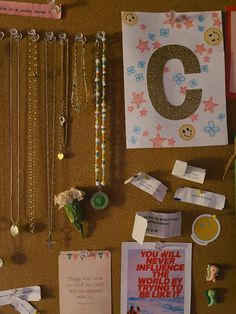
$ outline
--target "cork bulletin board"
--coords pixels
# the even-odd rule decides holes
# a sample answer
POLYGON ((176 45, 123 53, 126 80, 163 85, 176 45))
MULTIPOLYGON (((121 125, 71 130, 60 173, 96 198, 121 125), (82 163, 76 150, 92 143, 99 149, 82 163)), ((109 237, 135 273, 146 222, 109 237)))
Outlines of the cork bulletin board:
MULTIPOLYGON (((37 29, 43 38, 45 31, 66 32, 71 40, 75 32, 83 32, 87 37, 87 68, 89 99, 89 104, 85 111, 78 114, 71 110, 69 142, 70 156, 62 161, 55 161, 54 189, 55 194, 75 186, 87 192, 82 205, 89 225, 88 236, 84 240, 62 213, 55 207, 53 214, 53 236, 56 243, 50 252, 46 246, 48 217, 47 208, 46 173, 45 169, 46 161, 45 149, 46 141, 43 76, 39 94, 40 98, 38 135, 37 166, 38 182, 36 195, 37 209, 35 213, 36 233, 31 235, 28 230, 27 157, 26 127, 27 122, 26 91, 26 51, 27 39, 23 37, 20 52, 20 67, 21 137, 20 141, 21 185, 20 193, 21 197, 20 236, 14 240, 11 236, 9 230, 11 224, 9 206, 9 125, 8 120, 9 86, 8 60, 9 56, 9 43, 7 38, 0 42, 0 140, 1 144, 0 165, 0 255, 4 261, 4 265, 0 270, 0 290, 35 285, 40 285, 42 290, 42 300, 34 304, 41 313, 59 314, 58 257, 60 251, 73 250, 110 250, 112 257, 112 305, 114 314, 120 314, 120 286, 121 242, 131 241, 132 228, 136 211, 159 210, 165 212, 182 210, 182 235, 171 240, 171 242, 191 242, 191 224, 197 216, 209 212, 216 214, 221 224, 222 229, 219 239, 205 247, 193 244, 192 277, 192 305, 191 314, 208 313, 211 309, 216 314, 232 314, 236 306, 235 294, 236 290, 236 231, 234 173, 230 169, 224 181, 221 180, 225 165, 233 151, 233 136, 236 131, 236 101, 227 100, 229 145, 212 147, 163 149, 141 149, 127 150, 125 144, 125 126, 121 18, 121 11, 157 12, 223 10, 226 5, 233 5, 235 1, 212 0, 200 1, 194 0, 190 1, 122 0, 118 1, 106 0, 62 0, 62 20, 50 20, 38 18, 0 15, 0 29, 7 33, 9 29, 15 27, 23 33, 32 28, 37 29), (102 211, 94 211, 88 201, 96 189, 94 182, 94 109, 93 92, 94 34, 101 29, 107 33, 107 68, 108 74, 107 94, 108 114, 107 185, 106 190, 110 198, 110 206, 102 211), (181 184, 178 178, 170 175, 176 159, 186 161, 195 166, 208 169, 203 189, 227 195, 226 209, 220 211, 173 201, 173 193, 181 184), (124 186, 124 181, 138 171, 144 171, 159 179, 168 186, 169 191, 164 202, 160 203, 149 195, 130 185, 124 186), (208 308, 204 297, 206 266, 211 263, 217 263, 221 269, 220 279, 215 285, 219 292, 219 304, 212 309, 208 308)), ((40 71, 43 71, 43 39, 39 43, 39 57, 40 71)), ((0 314, 16 313, 10 306, 0 307, 0 314)), ((156 238, 147 237, 145 241, 156 241, 156 238)), ((186 186, 197 186, 188 181, 186 186)), ((59 81, 57 87, 58 94, 60 89, 59 81)), ((73 52, 70 45, 70 57, 73 52)))

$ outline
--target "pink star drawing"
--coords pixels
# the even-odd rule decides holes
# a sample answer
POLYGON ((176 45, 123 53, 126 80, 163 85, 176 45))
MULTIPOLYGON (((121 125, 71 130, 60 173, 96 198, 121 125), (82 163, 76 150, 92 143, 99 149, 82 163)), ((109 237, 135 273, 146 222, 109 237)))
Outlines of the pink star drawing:
POLYGON ((200 54, 200 55, 204 54, 202 53, 206 51, 205 45, 204 47, 204 44, 198 45, 197 43, 195 52, 200 54))
POLYGON ((222 23, 221 24, 220 18, 218 18, 214 20, 213 26, 215 26, 220 27, 222 23))
POLYGON ((208 48, 207 51, 210 55, 213 51, 213 49, 212 48, 208 48))
POLYGON ((128 105, 128 110, 129 112, 133 112, 134 108, 131 104, 129 107, 128 105))
POLYGON ((198 121, 198 116, 200 115, 196 114, 192 114, 194 115, 190 116, 190 119, 193 121, 191 122, 198 121))
POLYGON ((203 61, 206 63, 210 61, 210 57, 206 55, 206 56, 203 57, 203 61))
POLYGON ((158 147, 164 147, 162 146, 163 142, 167 139, 165 138, 160 137, 160 134, 158 133, 157 133, 156 137, 149 140, 153 143, 153 148, 158 147))
POLYGON ((144 107, 143 109, 139 111, 141 118, 143 116, 147 116, 148 110, 147 111, 144 107))
POLYGON ((157 131, 163 130, 162 129, 163 126, 159 124, 158 124, 156 128, 157 131))
POLYGON ((179 92, 181 94, 186 95, 187 87, 188 86, 181 86, 179 92))
POLYGON ((141 30, 145 30, 146 29, 146 25, 145 24, 141 24, 140 26, 141 30))
POLYGON ((149 41, 142 41, 140 38, 139 40, 139 44, 135 47, 140 50, 142 54, 145 50, 148 50, 149 52, 150 48, 148 46, 149 41))
POLYGON ((169 138, 168 141, 168 145, 173 146, 174 146, 174 145, 176 142, 173 137, 171 138, 169 138))
POLYGON ((143 99, 144 92, 138 93, 132 92, 133 98, 131 102, 131 104, 136 104, 137 108, 139 109, 141 104, 144 103, 146 103, 146 100, 143 99))
POLYGON ((159 49, 161 47, 161 43, 157 42, 159 41, 154 41, 156 42, 152 43, 153 47, 153 49, 159 49))
POLYGON ((169 13, 170 14, 166 13, 165 12, 166 20, 165 22, 164 20, 164 24, 169 24, 173 29, 175 22, 175 13, 173 12, 169 13))
POLYGON ((164 64, 163 71, 165 73, 169 72, 169 67, 168 67, 165 65, 164 64))
POLYGON ((214 113, 214 109, 218 104, 213 102, 213 97, 210 97, 208 101, 203 101, 205 105, 205 107, 204 111, 206 112, 207 111, 211 111, 209 112, 214 113))
POLYGON ((189 19, 188 19, 183 23, 185 24, 187 29, 191 28, 192 26, 193 28, 193 20, 189 19))
POLYGON ((144 131, 142 135, 145 137, 146 137, 150 134, 149 133, 148 131, 144 131))
POLYGON ((217 12, 213 12, 212 15, 213 18, 218 18, 218 13, 217 12))
POLYGON ((183 26, 182 25, 181 23, 176 23, 176 28, 179 29, 183 26))

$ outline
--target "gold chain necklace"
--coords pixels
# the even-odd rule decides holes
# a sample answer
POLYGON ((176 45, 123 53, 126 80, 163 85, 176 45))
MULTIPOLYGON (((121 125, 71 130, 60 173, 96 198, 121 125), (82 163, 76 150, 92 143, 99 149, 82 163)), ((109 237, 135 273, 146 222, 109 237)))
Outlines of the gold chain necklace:
POLYGON ((10 232, 13 237, 17 237, 19 234, 19 229, 18 225, 20 217, 20 41, 22 38, 22 34, 15 29, 10 29, 10 46, 9 79, 9 129, 10 151, 10 210, 11 224, 10 232), (14 130, 16 133, 17 141, 16 145, 14 145, 14 130), (13 177, 14 167, 16 168, 16 181, 13 177), (16 217, 14 217, 13 208, 16 204, 16 217), (16 68, 14 72, 14 69, 13 62, 16 61, 16 68), (14 110, 14 107, 16 101, 16 110, 14 110), (14 194, 14 188, 17 189, 14 194), (16 116, 16 120, 15 118, 13 112, 16 116), (15 150, 15 146, 16 148, 16 153, 15 150))
POLYGON ((88 105, 88 90, 87 86, 86 67, 86 51, 85 47, 86 41, 86 37, 81 33, 76 33, 75 38, 73 50, 73 80, 72 84, 71 103, 73 108, 79 113, 88 105))
POLYGON ((46 133, 46 156, 47 164, 46 162, 47 185, 47 200, 48 222, 48 237, 46 243, 50 249, 55 242, 52 237, 53 229, 53 209, 54 187, 54 173, 55 133, 55 119, 56 97, 56 38, 52 32, 47 32, 45 37, 44 44, 45 42, 44 48, 45 56, 44 60, 45 64, 45 109, 46 117, 45 121, 46 133), (49 80, 49 69, 51 63, 50 71, 52 69, 53 76, 52 80, 49 80), (49 62, 49 55, 53 56, 52 57, 52 63, 49 62), (51 92, 50 98, 49 96, 49 89, 51 92))
POLYGON ((60 63, 61 71, 60 75, 61 79, 61 84, 60 88, 61 92, 61 101, 59 123, 59 150, 57 156, 59 160, 63 160, 68 149, 68 136, 69 114, 69 101, 68 97, 69 91, 69 45, 67 35, 64 33, 59 34, 60 52, 60 63))
POLYGON ((38 132, 38 90, 39 86, 38 67, 38 44, 39 36, 34 29, 28 31, 28 96, 28 160, 28 190, 29 194, 28 198, 29 216, 29 229, 32 234, 35 232, 35 215, 37 196, 36 185, 37 187, 37 164, 38 148, 37 144, 38 132))

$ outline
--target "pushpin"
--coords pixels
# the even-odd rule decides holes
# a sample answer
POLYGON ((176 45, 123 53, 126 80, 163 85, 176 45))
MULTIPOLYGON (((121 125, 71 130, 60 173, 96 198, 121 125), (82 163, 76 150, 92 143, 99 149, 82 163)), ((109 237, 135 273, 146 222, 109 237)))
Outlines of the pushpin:
POLYGON ((207 272, 206 281, 211 281, 216 282, 216 278, 219 274, 220 270, 218 266, 214 265, 209 265, 208 263, 207 268, 207 272))
POLYGON ((2 258, 0 256, 0 268, 3 267, 4 263, 2 258))

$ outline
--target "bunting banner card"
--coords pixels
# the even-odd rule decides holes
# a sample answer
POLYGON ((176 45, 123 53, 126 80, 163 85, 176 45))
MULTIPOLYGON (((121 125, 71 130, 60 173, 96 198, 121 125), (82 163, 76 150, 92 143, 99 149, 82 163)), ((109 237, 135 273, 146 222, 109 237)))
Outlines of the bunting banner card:
POLYGON ((138 313, 153 314, 190 314, 191 292, 191 274, 192 252, 192 243, 165 243, 159 248, 156 243, 146 242, 142 245, 132 242, 122 243, 121 289, 121 314, 133 313, 132 310, 138 313))
POLYGON ((164 13, 122 12, 123 53, 126 127, 126 148, 192 147, 199 146, 223 145, 228 144, 226 111, 224 47, 222 24, 222 11, 190 12, 172 12, 164 13))
POLYGON ((111 255, 109 251, 74 251, 72 252, 61 252, 59 256, 59 283, 60 305, 60 314, 76 314, 80 313, 87 314, 94 314, 92 313, 101 314, 112 314, 111 301, 111 255))

